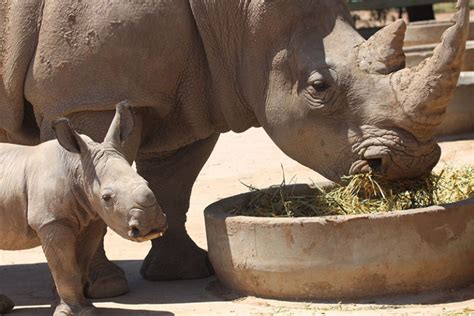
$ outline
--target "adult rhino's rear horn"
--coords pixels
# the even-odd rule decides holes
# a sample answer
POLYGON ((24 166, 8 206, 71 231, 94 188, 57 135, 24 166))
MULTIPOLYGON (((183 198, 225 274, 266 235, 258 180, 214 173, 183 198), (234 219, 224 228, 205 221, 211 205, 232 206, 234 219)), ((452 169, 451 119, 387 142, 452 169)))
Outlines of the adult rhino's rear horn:
POLYGON ((404 38, 407 27, 405 22, 400 19, 380 30, 369 39, 361 44, 358 51, 358 57, 359 67, 363 70, 370 73, 387 74, 394 72, 405 67, 405 55, 403 49, 404 38))
POLYGON ((401 70, 393 74, 391 78, 391 83, 400 106, 411 121, 417 123, 420 132, 425 134, 424 136, 429 137, 435 126, 441 123, 443 115, 452 98, 459 76, 463 60, 465 45, 468 36, 469 18, 469 0, 458 0, 457 7, 458 10, 453 17, 454 25, 447 29, 442 36, 442 41, 435 49, 432 57, 426 59, 416 67, 401 70))

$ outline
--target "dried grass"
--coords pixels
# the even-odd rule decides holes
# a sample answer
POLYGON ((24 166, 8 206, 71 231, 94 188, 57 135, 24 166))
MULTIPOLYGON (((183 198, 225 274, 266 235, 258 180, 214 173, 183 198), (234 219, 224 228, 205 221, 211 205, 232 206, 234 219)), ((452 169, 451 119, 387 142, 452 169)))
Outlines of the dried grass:
POLYGON ((411 209, 455 202, 469 198, 474 196, 474 165, 460 168, 448 167, 441 171, 419 179, 387 182, 380 179, 371 174, 362 174, 343 178, 343 183, 330 188, 315 187, 314 194, 300 196, 288 189, 284 178, 280 185, 268 190, 247 186, 253 193, 248 201, 242 205, 235 208, 229 212, 236 215, 263 217, 307 217, 333 215, 363 214, 411 209))

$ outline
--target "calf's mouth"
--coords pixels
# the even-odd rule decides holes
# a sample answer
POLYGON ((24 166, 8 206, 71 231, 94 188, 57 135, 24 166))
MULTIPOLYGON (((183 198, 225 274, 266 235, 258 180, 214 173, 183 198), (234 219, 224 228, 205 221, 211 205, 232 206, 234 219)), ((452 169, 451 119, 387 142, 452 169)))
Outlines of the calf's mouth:
POLYGON ((167 226, 163 228, 153 229, 150 231, 145 235, 141 236, 138 228, 134 227, 131 228, 128 233, 130 240, 137 242, 143 242, 152 240, 158 238, 162 237, 165 233, 167 229, 167 226))

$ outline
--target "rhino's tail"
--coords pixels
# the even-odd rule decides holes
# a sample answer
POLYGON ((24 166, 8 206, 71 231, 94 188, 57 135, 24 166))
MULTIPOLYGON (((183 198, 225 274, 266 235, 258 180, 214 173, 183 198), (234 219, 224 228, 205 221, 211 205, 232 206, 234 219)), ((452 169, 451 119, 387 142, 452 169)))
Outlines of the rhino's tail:
POLYGON ((4 314, 8 313, 12 311, 14 307, 14 303, 7 297, 3 295, 0 295, 0 314, 4 314))
POLYGON ((0 0, 0 140, 28 144, 37 143, 39 139, 39 133, 35 121, 31 120, 32 108, 24 98, 24 83, 30 63, 34 56, 41 22, 41 18, 44 0, 26 0, 22 1, 0 0))

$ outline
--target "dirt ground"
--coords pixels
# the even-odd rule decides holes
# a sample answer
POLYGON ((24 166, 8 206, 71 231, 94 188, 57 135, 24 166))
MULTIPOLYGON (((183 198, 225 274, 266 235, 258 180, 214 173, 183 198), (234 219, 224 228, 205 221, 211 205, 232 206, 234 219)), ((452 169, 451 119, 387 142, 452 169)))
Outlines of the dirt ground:
MULTIPOLYGON (((97 301, 96 306, 101 307, 101 315, 252 315, 258 316, 275 315, 335 315, 344 314, 379 315, 474 315, 474 285, 465 289, 392 297, 377 298, 356 302, 319 303, 315 302, 291 302, 261 299, 253 297, 241 297, 221 287, 215 278, 187 281, 161 282, 149 282, 142 279, 138 273, 141 262, 149 248, 149 244, 135 244, 119 238, 116 234, 109 232, 106 238, 106 248, 108 255, 126 270, 131 290, 129 294, 113 299, 97 301)), ((246 191, 241 182, 265 187, 282 181, 282 165, 287 179, 294 177, 297 182, 318 182, 324 178, 286 157, 269 139, 261 129, 253 129, 241 134, 228 133, 222 136, 194 188, 187 228, 194 240, 202 247, 206 247, 204 224, 202 213, 205 206, 221 198, 246 191)), ((9 295, 16 303, 17 307, 13 315, 51 315, 50 303, 53 297, 50 278, 44 256, 40 248, 30 250, 12 252, 0 251, 0 293, 9 295)), ((444 162, 460 164, 474 163, 474 133, 465 139, 442 143, 444 162)))

